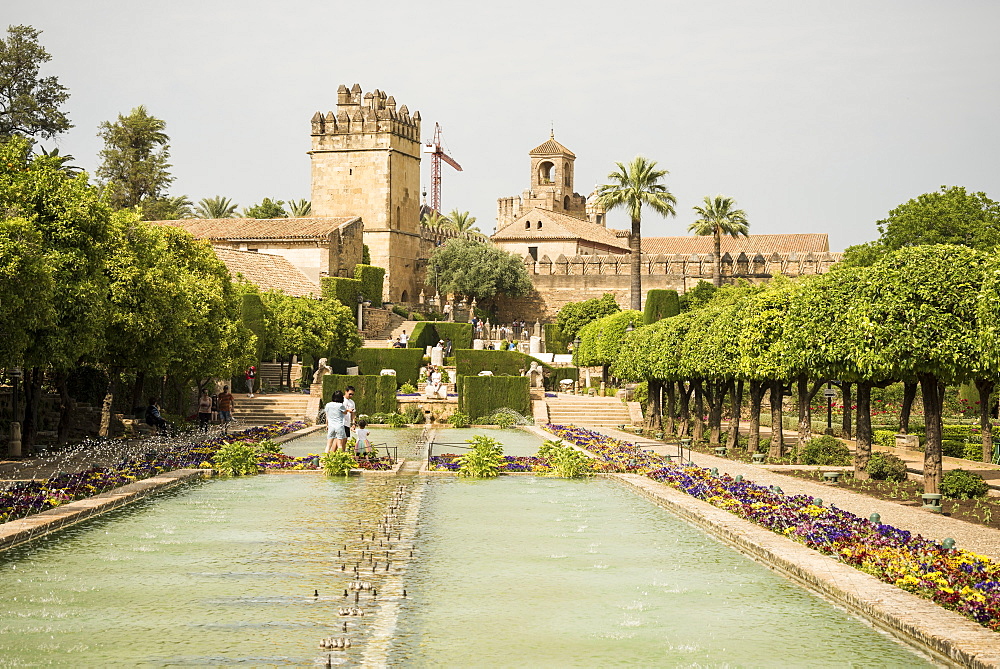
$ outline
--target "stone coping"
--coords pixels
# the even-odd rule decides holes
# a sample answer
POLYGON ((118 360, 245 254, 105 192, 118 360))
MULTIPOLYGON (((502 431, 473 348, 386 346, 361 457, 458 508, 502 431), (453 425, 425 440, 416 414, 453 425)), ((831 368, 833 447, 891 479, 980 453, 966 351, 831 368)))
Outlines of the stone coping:
POLYGON ((649 499, 811 591, 828 599, 945 665, 977 668, 1000 667, 1000 635, 955 612, 942 608, 933 602, 881 581, 872 576, 691 496, 639 474, 608 474, 649 499))
POLYGON ((0 524, 0 552, 17 545, 36 539, 86 519, 112 510, 190 480, 210 475, 211 470, 195 469, 179 469, 134 482, 91 497, 67 503, 51 509, 16 520, 0 524))

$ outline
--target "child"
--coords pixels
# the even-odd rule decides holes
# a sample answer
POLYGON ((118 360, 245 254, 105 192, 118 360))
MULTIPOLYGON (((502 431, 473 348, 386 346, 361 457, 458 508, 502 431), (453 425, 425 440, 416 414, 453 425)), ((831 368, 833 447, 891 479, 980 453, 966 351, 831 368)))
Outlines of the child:
POLYGON ((369 438, 369 432, 367 429, 367 422, 362 419, 357 422, 356 427, 353 433, 356 439, 355 449, 358 455, 373 454, 374 450, 369 438))

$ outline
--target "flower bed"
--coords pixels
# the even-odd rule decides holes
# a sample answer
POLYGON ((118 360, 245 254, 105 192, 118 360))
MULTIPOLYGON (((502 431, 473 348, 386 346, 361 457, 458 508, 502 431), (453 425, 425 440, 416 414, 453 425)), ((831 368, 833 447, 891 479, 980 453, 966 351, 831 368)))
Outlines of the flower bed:
MULTIPOLYGON (((267 453, 260 459, 259 464, 264 470, 316 470, 321 469, 319 462, 320 454, 312 454, 296 457, 280 453, 267 453)), ((373 458, 357 458, 358 469, 370 471, 389 471, 396 465, 388 456, 378 456, 373 458)))
POLYGON ((202 463, 211 460, 215 452, 225 443, 239 440, 256 442, 296 431, 306 426, 302 421, 250 428, 228 435, 222 435, 175 447, 163 452, 155 453, 145 458, 127 459, 109 467, 96 467, 70 474, 62 473, 42 481, 17 482, 0 492, 0 522, 6 522, 51 509, 64 503, 89 497, 167 471, 188 468, 199 468, 202 463))
MULTIPOLYGON (((503 456, 504 463, 501 469, 502 472, 528 472, 545 473, 550 472, 551 468, 546 459, 535 456, 503 456)), ((449 453, 430 457, 429 469, 433 471, 458 471, 460 467, 458 460, 462 455, 449 453)))
MULTIPOLYGON (((644 454, 645 473, 651 478, 739 516, 851 565, 884 581, 929 599, 944 607, 958 612, 993 630, 1000 630, 1000 567, 985 557, 963 550, 943 548, 940 544, 886 524, 876 524, 843 510, 816 505, 814 497, 785 495, 746 480, 738 481, 726 475, 712 475, 706 468, 677 466, 651 454, 644 454)), ((597 433, 570 426, 548 425, 546 429, 559 437, 583 447, 609 462, 624 463, 639 462, 638 447, 597 433)))

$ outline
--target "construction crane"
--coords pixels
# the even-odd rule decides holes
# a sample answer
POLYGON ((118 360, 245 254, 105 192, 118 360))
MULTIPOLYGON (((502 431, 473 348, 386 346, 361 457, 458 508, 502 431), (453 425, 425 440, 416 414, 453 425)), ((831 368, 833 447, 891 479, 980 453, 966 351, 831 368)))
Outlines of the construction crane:
POLYGON ((431 154, 431 196, 430 207, 436 212, 441 213, 441 162, 445 162, 457 171, 462 171, 461 165, 445 153, 441 145, 441 126, 435 122, 433 141, 424 145, 424 153, 431 154))

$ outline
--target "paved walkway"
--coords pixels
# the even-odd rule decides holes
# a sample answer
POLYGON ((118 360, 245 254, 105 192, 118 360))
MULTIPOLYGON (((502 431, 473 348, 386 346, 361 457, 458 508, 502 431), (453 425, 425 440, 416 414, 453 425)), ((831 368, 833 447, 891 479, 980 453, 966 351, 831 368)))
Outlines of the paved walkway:
MULTIPOLYGON (((939 541, 947 537, 955 539, 959 547, 987 556, 1000 562, 1000 530, 993 529, 925 511, 918 506, 877 499, 853 492, 835 485, 829 485, 785 475, 757 466, 692 451, 692 460, 699 466, 718 469, 733 476, 740 475, 764 486, 777 485, 787 494, 802 494, 821 498, 826 506, 832 504, 866 518, 874 512, 880 513, 882 522, 939 541)), ((609 428, 594 429, 615 438, 630 442, 660 454, 675 454, 677 446, 609 428)))

